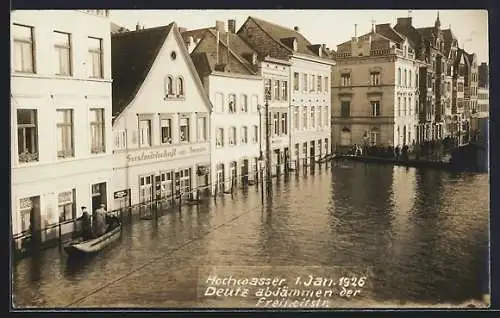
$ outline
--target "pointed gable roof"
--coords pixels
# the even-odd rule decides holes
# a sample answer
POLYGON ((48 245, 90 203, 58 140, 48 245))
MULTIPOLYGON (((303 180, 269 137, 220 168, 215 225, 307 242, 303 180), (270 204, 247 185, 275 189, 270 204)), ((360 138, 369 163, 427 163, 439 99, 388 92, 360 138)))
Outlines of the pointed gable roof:
MULTIPOLYGON (((272 50, 271 48, 267 47, 269 43, 277 49, 285 50, 288 54, 292 54, 294 52, 293 48, 289 42, 294 42, 291 40, 295 39, 297 44, 297 48, 296 52, 317 57, 319 55, 311 49, 311 43, 300 33, 294 30, 254 17, 250 16, 238 32, 239 35, 244 26, 250 21, 256 24, 262 32, 264 34, 273 41, 260 42, 258 41, 252 41, 253 48, 258 52, 261 57, 268 55, 274 58, 281 59, 286 58, 283 56, 273 56, 272 52, 276 52, 276 50, 272 50)), ((243 38, 246 40, 253 34, 246 34, 243 38)), ((251 29, 246 31, 251 32, 251 29)))
POLYGON ((453 42, 457 40, 453 33, 452 33, 451 29, 444 29, 446 30, 442 30, 444 41, 444 53, 446 57, 449 57, 450 56, 450 52, 453 45, 453 42))
POLYGON ((217 33, 216 28, 211 27, 209 28, 199 29, 186 31, 181 34, 185 42, 191 37, 200 41, 191 54, 191 58, 199 76, 201 77, 215 71, 218 66, 222 65, 220 61, 226 59, 229 46, 230 59, 227 65, 232 65, 236 67, 230 67, 230 72, 251 75, 257 75, 258 65, 251 65, 251 56, 257 53, 236 34, 231 32, 227 32, 219 33, 219 64, 217 60, 217 33))
POLYGON ((168 35, 173 31, 175 36, 178 41, 180 49, 180 53, 184 55, 189 68, 202 95, 208 107, 211 108, 211 104, 203 89, 200 79, 198 75, 180 35, 175 22, 168 24, 169 25, 152 28, 116 34, 112 35, 111 39, 112 73, 113 78, 112 91, 113 100, 112 109, 114 118, 123 112, 128 105, 133 101, 147 77, 168 35))
POLYGON ((111 38, 112 60, 112 73, 113 83, 112 87, 113 105, 113 116, 122 112, 125 107, 129 104, 136 95, 142 84, 146 78, 167 36, 170 32, 174 23, 168 24, 170 25, 153 28, 123 33, 114 34, 111 38))

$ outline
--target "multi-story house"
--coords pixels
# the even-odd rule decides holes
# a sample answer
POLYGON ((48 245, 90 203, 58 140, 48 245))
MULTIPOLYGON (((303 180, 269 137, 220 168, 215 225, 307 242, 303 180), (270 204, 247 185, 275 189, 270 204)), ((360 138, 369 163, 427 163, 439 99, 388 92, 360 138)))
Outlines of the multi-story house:
POLYGON ((354 144, 362 145, 395 146, 411 145, 415 142, 418 120, 417 106, 419 98, 418 91, 418 74, 419 64, 415 59, 415 53, 410 42, 387 24, 379 24, 372 28, 371 32, 358 37, 353 37, 350 41, 340 44, 334 57, 336 61, 332 77, 332 133, 333 147, 340 151, 347 150, 354 144))
POLYGON ((190 43, 196 43, 191 52, 191 57, 205 89, 212 102, 213 108, 211 119, 211 166, 212 192, 225 193, 232 187, 245 184, 246 180, 255 180, 258 163, 262 148, 261 137, 262 120, 259 114, 263 99, 263 82, 258 69, 256 54, 235 32, 235 25, 234 20, 229 20, 227 32, 223 21, 217 21, 215 28, 209 28, 186 31, 182 33, 184 40, 188 47, 190 43))
POLYGON ((145 29, 138 27, 136 31, 120 33, 112 35, 113 107, 114 154, 113 158, 114 208, 154 201, 168 202, 172 197, 182 196, 197 197, 196 189, 207 187, 210 182, 210 122, 211 104, 207 96, 175 22, 165 26, 145 29))
POLYGON ((111 199, 112 165, 110 26, 107 10, 96 10, 26 11, 12 11, 11 18, 11 164, 12 182, 11 203, 12 231, 14 235, 25 234, 38 241, 45 241, 58 236, 58 230, 38 231, 58 222, 66 223, 61 228, 62 235, 73 231, 73 220, 80 216, 82 205, 93 211, 102 203, 108 205, 111 199))
POLYGON ((273 137, 290 135, 288 143, 273 151, 274 155, 271 165, 287 165, 292 162, 299 164, 308 164, 318 158, 329 154, 331 150, 330 127, 330 82, 331 68, 335 64, 328 56, 328 51, 324 45, 320 44, 313 45, 299 32, 299 28, 290 29, 253 17, 248 17, 237 33, 247 43, 256 51, 260 62, 265 84, 265 89, 271 112, 274 130, 273 137), (289 66, 291 85, 283 86, 286 81, 284 75, 289 66), (288 104, 288 112, 283 108, 288 104), (273 68, 279 72, 270 72, 273 68))

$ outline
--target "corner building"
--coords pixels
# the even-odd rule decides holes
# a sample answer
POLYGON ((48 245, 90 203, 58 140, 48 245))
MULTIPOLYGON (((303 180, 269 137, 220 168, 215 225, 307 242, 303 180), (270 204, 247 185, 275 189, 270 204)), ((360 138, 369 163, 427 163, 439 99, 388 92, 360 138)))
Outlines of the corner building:
POLYGON ((11 138, 11 168, 12 178, 11 204, 12 234, 44 242, 59 237, 58 229, 39 231, 61 222, 65 223, 60 227, 62 236, 74 230, 74 220, 80 216, 82 205, 93 211, 102 203, 108 207, 111 200, 112 164, 111 101, 110 23, 107 10, 44 10, 38 11, 16 10, 11 13, 11 138))

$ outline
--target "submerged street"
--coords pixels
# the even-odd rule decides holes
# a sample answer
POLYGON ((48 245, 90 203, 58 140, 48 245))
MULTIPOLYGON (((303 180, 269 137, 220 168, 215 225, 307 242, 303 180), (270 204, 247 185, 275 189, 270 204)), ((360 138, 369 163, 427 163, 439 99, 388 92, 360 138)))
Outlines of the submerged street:
POLYGON ((255 303, 235 298, 208 299, 198 295, 198 270, 204 266, 258 266, 274 266, 285 271, 287 266, 340 266, 366 268, 373 274, 365 298, 349 301, 340 300, 329 306, 352 307, 459 304, 472 300, 480 300, 485 286, 489 283, 486 273, 488 258, 489 186, 487 174, 455 173, 371 164, 339 162, 280 178, 274 185, 272 201, 262 206, 260 193, 255 186, 218 198, 216 202, 211 197, 199 206, 185 206, 180 213, 176 208, 155 220, 143 220, 125 225, 120 240, 94 257, 75 263, 70 262, 62 249, 54 248, 33 257, 20 260, 13 268, 13 300, 15 307, 149 307, 164 308, 213 307, 255 307, 255 303))

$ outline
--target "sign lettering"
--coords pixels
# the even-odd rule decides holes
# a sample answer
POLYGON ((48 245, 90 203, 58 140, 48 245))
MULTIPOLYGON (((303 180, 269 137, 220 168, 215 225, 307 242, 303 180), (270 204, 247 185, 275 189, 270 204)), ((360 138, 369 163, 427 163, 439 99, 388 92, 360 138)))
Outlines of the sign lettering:
POLYGON ((208 154, 208 145, 195 145, 197 146, 192 146, 180 148, 172 148, 160 150, 143 151, 137 154, 131 154, 127 155, 127 162, 137 162, 149 160, 170 160, 177 159, 181 157, 192 155, 201 154, 205 152, 208 154))

